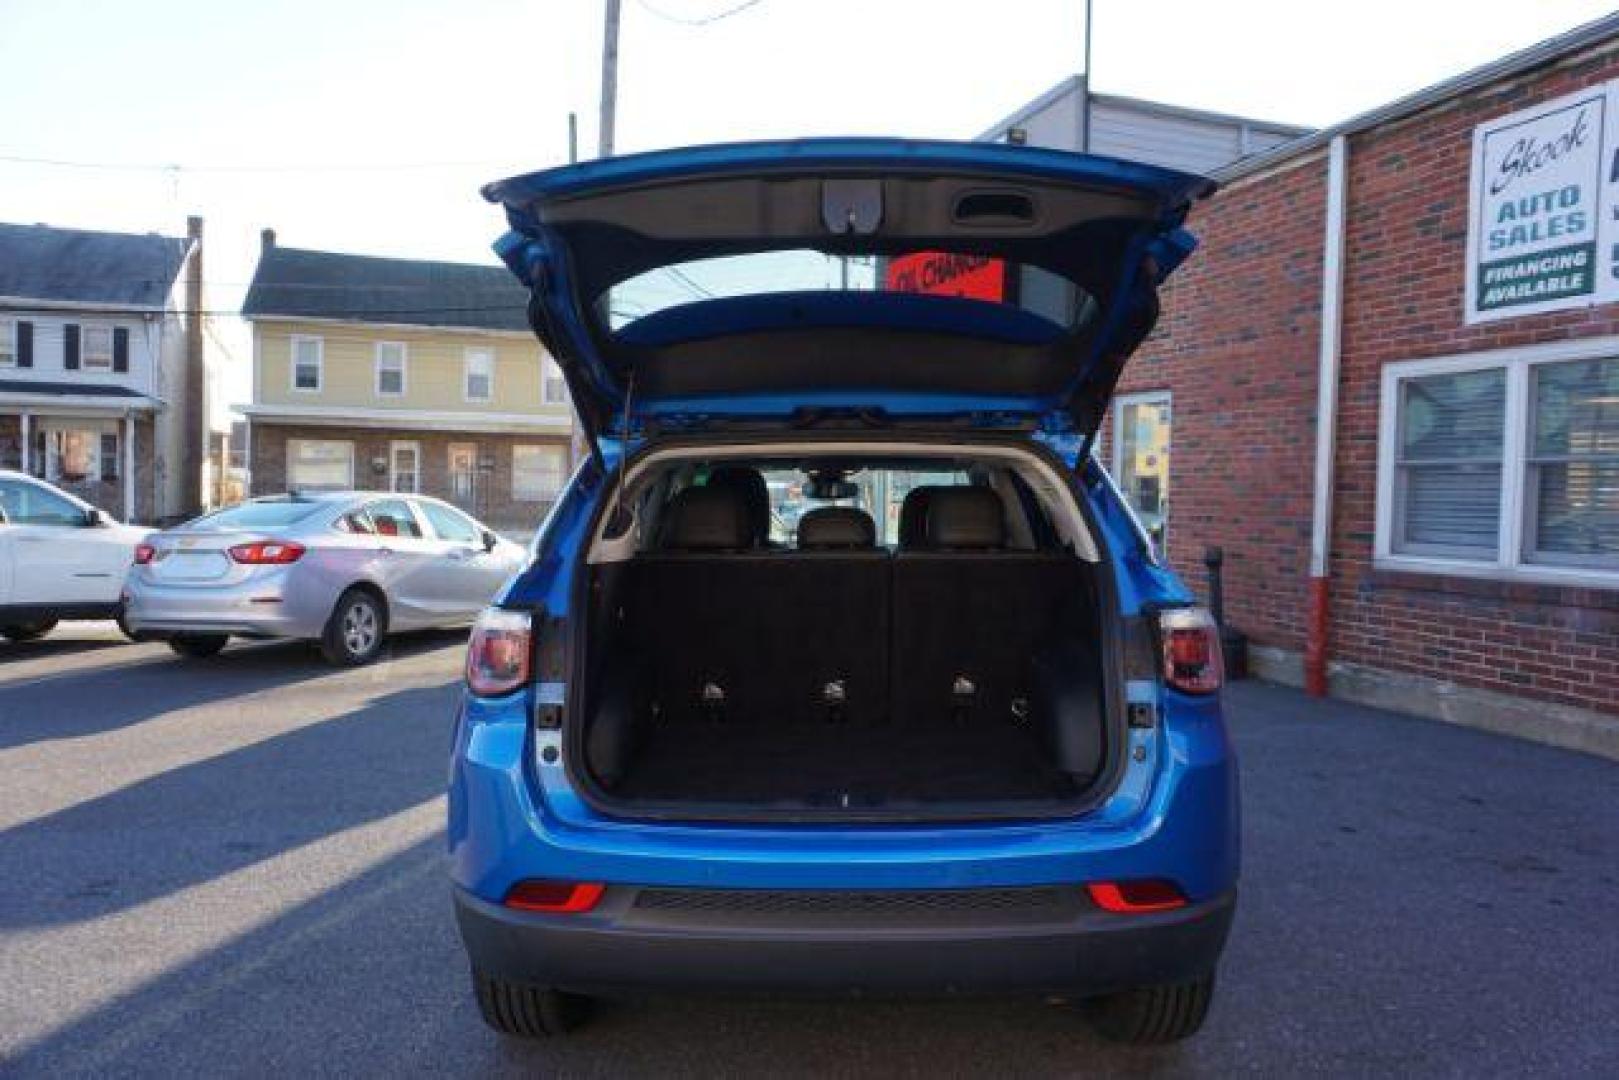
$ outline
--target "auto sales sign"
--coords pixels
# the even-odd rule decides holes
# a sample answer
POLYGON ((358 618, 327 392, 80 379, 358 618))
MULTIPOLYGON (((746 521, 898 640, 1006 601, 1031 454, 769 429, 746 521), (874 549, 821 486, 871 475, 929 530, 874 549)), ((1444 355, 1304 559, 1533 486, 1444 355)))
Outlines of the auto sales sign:
POLYGON ((1616 84, 1608 84, 1568 95, 1480 125, 1475 129, 1472 161, 1466 293, 1466 320, 1471 323, 1619 300, 1619 262, 1612 256, 1619 231, 1614 219, 1616 178, 1613 160, 1616 84))

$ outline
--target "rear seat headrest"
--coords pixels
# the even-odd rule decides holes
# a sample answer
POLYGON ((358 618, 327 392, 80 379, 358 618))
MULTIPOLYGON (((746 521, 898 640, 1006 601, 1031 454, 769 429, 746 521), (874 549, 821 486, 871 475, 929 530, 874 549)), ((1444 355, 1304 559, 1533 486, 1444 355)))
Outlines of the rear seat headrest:
POLYGON ((916 487, 907 492, 901 506, 898 525, 898 542, 901 548, 921 547, 925 542, 925 532, 927 508, 933 494, 940 489, 938 485, 916 487))
POLYGON ((806 513, 798 520, 797 545, 800 550, 845 550, 874 548, 876 543, 876 527, 871 516, 857 507, 819 507, 806 513))
POLYGON ((944 550, 977 549, 999 549, 1005 545, 1005 524, 1001 499, 995 492, 987 488, 962 486, 936 489, 927 500, 926 523, 924 535, 927 548, 944 550))
POLYGON ((752 546, 753 527, 748 514, 744 497, 735 488, 703 486, 683 489, 673 498, 665 509, 659 547, 666 550, 695 551, 731 551, 747 549, 752 546))
POLYGON ((727 465, 714 468, 704 485, 713 488, 727 488, 737 492, 742 496, 753 535, 750 542, 761 547, 768 540, 770 532, 770 497, 767 483, 759 469, 748 466, 727 465))

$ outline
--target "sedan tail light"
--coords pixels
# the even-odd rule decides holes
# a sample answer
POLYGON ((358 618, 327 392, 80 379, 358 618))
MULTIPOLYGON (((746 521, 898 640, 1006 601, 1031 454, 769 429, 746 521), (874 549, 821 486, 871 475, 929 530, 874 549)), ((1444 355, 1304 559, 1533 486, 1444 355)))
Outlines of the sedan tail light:
POLYGON ((470 635, 466 667, 466 682, 471 693, 482 696, 494 696, 508 693, 526 684, 530 675, 533 647, 531 619, 529 613, 488 607, 478 619, 470 635))
POLYGON ((1224 674, 1218 626, 1208 611, 1202 608, 1191 607, 1162 611, 1159 617, 1162 654, 1162 672, 1164 680, 1170 687, 1191 694, 1206 694, 1220 690, 1224 674))
POLYGON ((156 557, 156 550, 153 545, 146 543, 136 544, 133 555, 133 561, 135 565, 150 565, 156 557))
POLYGON ((228 549, 229 556, 237 563, 249 565, 266 565, 289 564, 297 561, 306 551, 305 546, 289 541, 269 540, 237 545, 228 549))

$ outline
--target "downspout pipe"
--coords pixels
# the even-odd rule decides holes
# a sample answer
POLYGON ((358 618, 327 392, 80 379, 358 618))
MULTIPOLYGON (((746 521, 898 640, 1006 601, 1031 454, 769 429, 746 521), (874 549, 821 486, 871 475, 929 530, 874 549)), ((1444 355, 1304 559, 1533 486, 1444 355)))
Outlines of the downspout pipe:
POLYGON ((1348 145, 1346 135, 1334 135, 1328 146, 1327 196, 1324 235, 1315 450, 1308 599, 1308 615, 1304 670, 1306 691, 1315 696, 1326 696, 1330 617, 1330 552, 1332 528, 1335 450, 1341 347, 1344 254, 1346 223, 1348 145))

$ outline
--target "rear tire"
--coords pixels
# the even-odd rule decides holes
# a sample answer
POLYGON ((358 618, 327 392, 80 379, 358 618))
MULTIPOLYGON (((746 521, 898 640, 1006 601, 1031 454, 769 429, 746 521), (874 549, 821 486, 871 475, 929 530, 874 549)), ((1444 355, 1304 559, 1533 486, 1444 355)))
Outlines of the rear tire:
POLYGON ((481 1017, 490 1028, 504 1035, 532 1039, 562 1036, 585 1023, 591 1011, 592 1001, 586 997, 557 990, 514 983, 489 976, 474 968, 472 972, 473 986, 481 1017))
POLYGON ((0 637, 15 642, 24 642, 38 639, 49 633, 59 622, 55 619, 47 619, 30 622, 11 624, 0 626, 0 637))
POLYGON ((1212 973, 1197 980, 1177 984, 1131 989, 1084 1002, 1085 1012, 1100 1035, 1111 1041, 1137 1045, 1165 1044, 1180 1041, 1197 1033, 1203 1025, 1212 1000, 1214 977, 1212 973))
POLYGON ((170 637, 167 644, 176 655, 189 659, 207 659, 215 656, 223 650, 229 639, 228 635, 201 635, 186 634, 170 637))
POLYGON ((382 601, 368 589, 355 587, 347 590, 340 596, 322 634, 321 650, 328 663, 339 666, 361 666, 374 661, 381 651, 386 633, 386 613, 382 601))

